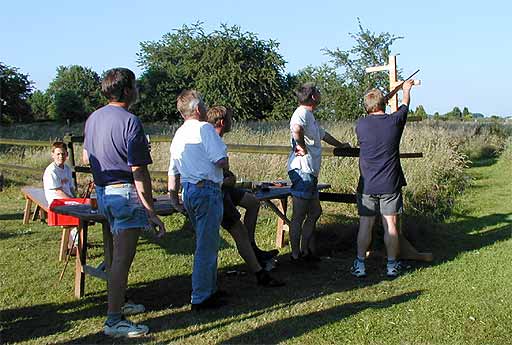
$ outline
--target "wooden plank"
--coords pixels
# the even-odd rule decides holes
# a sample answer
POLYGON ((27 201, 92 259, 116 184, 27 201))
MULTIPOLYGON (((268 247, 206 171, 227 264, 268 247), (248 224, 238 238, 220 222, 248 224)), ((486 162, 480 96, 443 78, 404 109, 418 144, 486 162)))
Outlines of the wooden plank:
POLYGON ((390 65, 382 65, 384 66, 379 66, 369 67, 365 69, 365 72, 368 73, 376 72, 381 71, 388 71, 390 67, 388 66, 390 65))

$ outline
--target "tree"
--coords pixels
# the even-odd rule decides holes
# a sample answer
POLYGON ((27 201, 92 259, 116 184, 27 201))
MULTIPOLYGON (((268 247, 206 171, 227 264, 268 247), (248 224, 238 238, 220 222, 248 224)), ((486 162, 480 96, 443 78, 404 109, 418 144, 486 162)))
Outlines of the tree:
POLYGON ((79 95, 73 90, 64 89, 58 91, 55 95, 54 100, 51 106, 51 112, 56 120, 74 120, 83 119, 86 114, 85 106, 83 98, 79 95))
POLYGON ((423 106, 424 105, 418 105, 416 108, 415 112, 415 116, 420 117, 423 119, 429 118, 428 117, 428 115, 423 106))
POLYGON ((32 119, 30 108, 27 102, 27 99, 30 95, 32 91, 32 81, 30 81, 28 75, 18 72, 18 68, 9 66, 1 62, 0 63, 0 123, 9 123, 27 121, 32 119))
POLYGON ((472 119, 473 117, 471 113, 470 113, 468 108, 466 107, 464 107, 462 112, 462 116, 464 120, 472 119))
POLYGON ((50 97, 44 92, 37 90, 32 94, 31 94, 27 101, 30 106, 34 119, 39 120, 45 120, 49 118, 50 106, 52 102, 50 97))
POLYGON ((460 109, 456 106, 457 107, 454 107, 452 111, 445 115, 450 119, 455 120, 462 120, 462 113, 460 109))
POLYGON ((76 121, 82 121, 86 119, 88 115, 99 107, 105 104, 106 100, 101 94, 100 77, 96 72, 88 68, 77 65, 66 66, 58 66, 56 76, 49 86, 46 93, 51 98, 52 104, 50 108, 50 116, 55 119, 68 119, 76 121), (84 105, 79 109, 74 109, 73 106, 77 106, 81 103, 84 105), (57 97, 60 94, 59 104, 56 104, 57 97), (72 98, 81 98, 81 102, 72 98))
POLYGON ((184 89, 196 89, 202 93, 207 104, 220 104, 234 108, 235 119, 242 120, 264 118, 272 112, 274 102, 286 96, 287 79, 284 74, 285 61, 277 51, 279 44, 273 40, 261 40, 254 33, 242 32, 238 26, 221 25, 220 29, 207 34, 202 27, 202 23, 197 23, 190 26, 184 26, 173 33, 165 34, 159 42, 142 42, 139 57, 139 64, 145 68, 140 81, 143 88, 141 100, 137 107, 137 113, 151 119, 165 118, 170 121, 179 119, 175 104, 176 96, 184 89))
POLYGON ((384 65, 388 63, 391 50, 390 48, 395 41, 404 38, 386 33, 376 34, 363 27, 358 17, 358 24, 359 32, 350 34, 350 37, 355 41, 355 45, 349 50, 342 50, 338 48, 331 50, 325 49, 324 52, 331 57, 331 63, 341 72, 337 78, 344 88, 340 89, 337 97, 346 97, 347 99, 338 103, 338 107, 334 111, 338 114, 338 118, 345 117, 352 118, 356 118, 365 113, 362 101, 365 92, 370 88, 379 88, 382 90, 388 90, 389 86, 389 77, 384 73, 366 73, 365 68, 373 66, 384 65))

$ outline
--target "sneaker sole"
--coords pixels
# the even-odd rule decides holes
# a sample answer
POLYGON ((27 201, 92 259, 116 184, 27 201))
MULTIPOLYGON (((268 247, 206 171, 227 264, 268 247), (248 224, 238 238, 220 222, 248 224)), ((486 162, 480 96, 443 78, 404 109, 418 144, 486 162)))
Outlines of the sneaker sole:
POLYGON ((133 334, 119 333, 110 333, 104 332, 104 334, 110 337, 117 338, 137 338, 146 336, 148 333, 148 331, 145 331, 147 332, 133 334))

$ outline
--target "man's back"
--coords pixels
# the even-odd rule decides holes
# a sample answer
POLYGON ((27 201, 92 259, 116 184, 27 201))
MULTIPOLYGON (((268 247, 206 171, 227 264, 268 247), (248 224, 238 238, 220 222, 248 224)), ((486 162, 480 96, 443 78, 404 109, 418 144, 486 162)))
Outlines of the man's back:
POLYGON ((182 182, 196 183, 202 180, 208 180, 220 184, 223 180, 222 168, 216 167, 214 163, 228 156, 226 146, 216 132, 211 124, 193 119, 186 121, 176 132, 171 144, 171 157, 169 171, 170 173, 181 175, 182 182))
POLYGON ((400 164, 399 153, 399 146, 402 133, 407 119, 408 107, 403 104, 396 112, 390 115, 386 114, 378 115, 369 115, 364 118, 359 119, 356 126, 356 132, 360 147, 360 156, 359 160, 361 176, 359 182, 358 191, 364 194, 381 194, 394 193, 407 184, 400 164))
POLYGON ((147 140, 144 134, 140 121, 137 117, 121 107, 111 105, 107 105, 97 110, 91 114, 86 123, 85 128, 85 141, 84 145, 89 155, 89 158, 94 178, 96 184, 102 186, 118 183, 133 182, 133 178, 130 166, 147 165, 152 163, 148 148, 147 140))

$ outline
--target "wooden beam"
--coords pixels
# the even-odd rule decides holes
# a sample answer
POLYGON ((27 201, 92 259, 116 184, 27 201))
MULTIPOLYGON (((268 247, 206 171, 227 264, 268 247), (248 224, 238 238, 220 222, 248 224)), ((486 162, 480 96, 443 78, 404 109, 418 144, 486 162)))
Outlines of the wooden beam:
POLYGON ((390 67, 388 66, 390 65, 385 65, 383 66, 379 66, 369 67, 364 70, 368 73, 369 73, 381 71, 388 71, 390 67))

